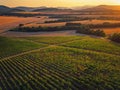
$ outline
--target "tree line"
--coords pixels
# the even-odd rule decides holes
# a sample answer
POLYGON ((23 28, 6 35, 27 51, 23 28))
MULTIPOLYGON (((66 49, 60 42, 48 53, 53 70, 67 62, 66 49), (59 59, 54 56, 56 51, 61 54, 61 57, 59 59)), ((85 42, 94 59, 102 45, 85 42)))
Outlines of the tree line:
MULTIPOLYGON (((106 35, 104 31, 100 29, 92 29, 87 25, 80 24, 76 23, 66 23, 66 25, 64 26, 48 27, 40 27, 42 26, 34 27, 25 27, 24 24, 19 24, 19 26, 10 30, 11 31, 26 32, 40 32, 40 31, 44 32, 59 31, 72 30, 76 30, 76 33, 80 33, 85 34, 98 36, 103 37, 107 36, 106 35)), ((108 39, 109 39, 116 42, 120 43, 120 33, 114 33, 116 34, 109 35, 108 39)))

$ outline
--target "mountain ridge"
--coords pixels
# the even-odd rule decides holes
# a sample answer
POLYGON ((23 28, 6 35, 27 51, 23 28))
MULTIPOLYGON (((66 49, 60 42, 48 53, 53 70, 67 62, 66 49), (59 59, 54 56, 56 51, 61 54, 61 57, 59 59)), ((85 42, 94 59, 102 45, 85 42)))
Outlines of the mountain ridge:
POLYGON ((13 8, 8 7, 3 5, 0 5, 0 13, 12 12, 16 12, 18 11, 21 12, 19 11, 24 11, 24 10, 13 8))
POLYGON ((33 7, 22 6, 14 7, 8 7, 4 5, 0 5, 0 13, 11 12, 27 11, 30 12, 28 11, 32 12, 47 11, 68 11, 72 10, 75 11, 73 10, 82 11, 120 11, 120 5, 105 5, 91 6, 87 6, 89 5, 85 6, 75 7, 71 8, 61 7, 45 7, 47 6, 33 7))
POLYGON ((120 11, 120 5, 100 5, 98 6, 93 7, 89 8, 83 9, 80 11, 120 11))

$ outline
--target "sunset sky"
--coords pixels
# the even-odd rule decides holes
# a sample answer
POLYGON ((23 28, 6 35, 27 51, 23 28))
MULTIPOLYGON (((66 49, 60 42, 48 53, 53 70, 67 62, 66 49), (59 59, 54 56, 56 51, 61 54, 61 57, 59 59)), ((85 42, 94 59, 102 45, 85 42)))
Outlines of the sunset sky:
POLYGON ((0 0, 0 5, 4 5, 13 7, 18 6, 32 6, 33 7, 44 6, 59 7, 72 7, 77 6, 92 5, 120 5, 120 0, 0 0))

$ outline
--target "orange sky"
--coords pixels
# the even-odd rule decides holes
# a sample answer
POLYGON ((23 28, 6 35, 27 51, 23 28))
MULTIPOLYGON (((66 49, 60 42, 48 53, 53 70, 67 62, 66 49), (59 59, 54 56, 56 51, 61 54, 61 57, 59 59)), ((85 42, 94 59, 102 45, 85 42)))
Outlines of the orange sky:
POLYGON ((104 5, 102 4, 107 5, 120 5, 120 0, 0 0, 0 4, 3 5, 14 7, 15 6, 35 6, 33 7, 41 6, 45 6, 60 7, 72 7, 76 6, 91 5, 104 5))

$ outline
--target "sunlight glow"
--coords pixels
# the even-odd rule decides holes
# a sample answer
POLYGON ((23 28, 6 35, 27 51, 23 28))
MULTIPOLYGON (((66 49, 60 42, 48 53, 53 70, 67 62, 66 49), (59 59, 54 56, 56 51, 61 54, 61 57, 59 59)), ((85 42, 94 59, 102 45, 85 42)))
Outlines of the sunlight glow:
POLYGON ((11 7, 18 6, 36 6, 34 7, 39 6, 48 6, 57 7, 55 6, 60 7, 72 7, 77 6, 92 5, 120 5, 120 0, 65 0, 67 1, 63 0, 0 0, 0 4, 2 5, 13 6, 11 7))

